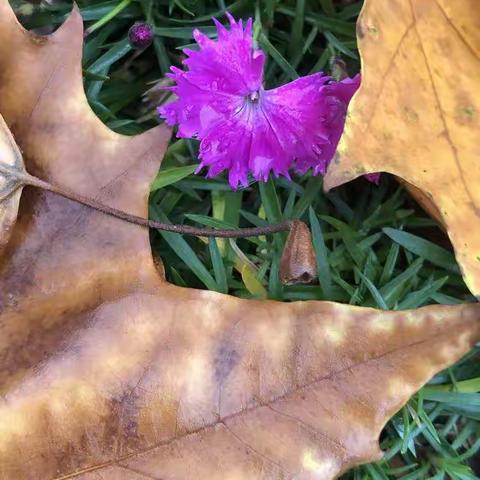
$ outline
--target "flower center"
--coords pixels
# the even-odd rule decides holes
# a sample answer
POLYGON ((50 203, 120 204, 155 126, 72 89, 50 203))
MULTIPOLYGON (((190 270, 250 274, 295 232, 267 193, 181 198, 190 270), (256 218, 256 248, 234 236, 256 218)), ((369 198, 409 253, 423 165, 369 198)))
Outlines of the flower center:
POLYGON ((251 103, 258 103, 259 97, 260 99, 260 94, 258 90, 251 93, 246 97, 248 102, 251 103))

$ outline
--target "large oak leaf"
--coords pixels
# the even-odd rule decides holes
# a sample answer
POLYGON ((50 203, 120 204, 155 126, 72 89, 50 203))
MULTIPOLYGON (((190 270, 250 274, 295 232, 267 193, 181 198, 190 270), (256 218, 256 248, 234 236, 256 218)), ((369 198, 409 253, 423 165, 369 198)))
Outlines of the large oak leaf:
POLYGON ((329 189, 369 172, 385 171, 401 177, 410 185, 410 190, 429 212, 445 225, 456 252, 456 258, 463 272, 466 284, 475 295, 480 296, 480 113, 480 11, 477 0, 388 0, 366 0, 357 25, 362 65, 362 85, 350 105, 345 131, 339 149, 339 158, 331 164, 325 179, 325 187, 329 189))
MULTIPOLYGON (((0 480, 79 478, 83 479, 140 480, 146 478, 169 480, 331 479, 353 465, 379 458, 378 436, 385 422, 428 378, 466 352, 479 336, 479 305, 434 306, 415 311, 385 312, 325 302, 296 302, 246 301, 215 293, 178 288, 163 281, 152 261, 147 231, 52 194, 27 188, 21 200, 18 219, 0 261, 0 480)), ((161 128, 133 138, 119 137, 100 124, 88 107, 82 90, 80 63, 82 40, 81 19, 77 10, 53 36, 41 39, 22 30, 5 0, 0 0, 0 109, 24 153, 27 171, 134 214, 145 215, 148 187, 169 134, 161 128)), ((15 149, 6 133, 0 136, 0 154, 12 159, 15 149)))

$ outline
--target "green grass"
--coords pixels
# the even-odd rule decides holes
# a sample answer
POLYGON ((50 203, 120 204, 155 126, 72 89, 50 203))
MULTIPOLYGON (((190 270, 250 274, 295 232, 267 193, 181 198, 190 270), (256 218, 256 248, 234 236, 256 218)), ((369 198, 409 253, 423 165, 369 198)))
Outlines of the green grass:
MULTIPOLYGON (((464 285, 447 239, 437 225, 424 214, 404 190, 391 178, 384 176, 378 188, 361 179, 327 194, 323 194, 321 181, 308 175, 294 178, 292 184, 283 179, 272 179, 266 184, 253 183, 247 188, 232 193, 224 177, 211 180, 191 174, 198 163, 196 141, 173 139, 152 189, 149 214, 156 220, 217 227, 261 225, 287 218, 301 218, 311 225, 319 272, 319 284, 283 287, 278 280, 279 259, 285 237, 280 235, 231 241, 184 238, 170 233, 152 232, 152 249, 164 259, 168 279, 179 285, 209 289, 246 298, 272 298, 285 301, 300 300, 332 300, 345 303, 392 309, 414 308, 431 303, 453 304, 474 301, 464 285)), ((302 75, 321 70, 328 71, 331 58, 340 56, 352 74, 360 70, 355 37, 355 22, 362 2, 335 2, 331 0, 240 0, 233 2, 206 0, 111 0, 105 1, 77 0, 91 33, 85 41, 84 67, 85 87, 91 107, 109 127, 124 134, 138 133, 156 124, 155 106, 167 99, 159 90, 149 91, 173 63, 178 65, 182 57, 180 47, 192 44, 192 28, 196 27, 210 35, 215 35, 209 18, 214 15, 223 20, 225 5, 237 16, 254 16, 258 41, 268 55, 266 85, 272 87, 302 75), (138 20, 147 20, 155 26, 155 43, 143 52, 134 51, 127 42, 127 29, 138 20)), ((478 479, 469 465, 480 449, 480 351, 478 347, 458 364, 437 376, 423 389, 389 422, 382 435, 381 444, 387 455, 381 462, 357 468, 345 475, 344 479, 478 479)), ((35 6, 22 1, 12 1, 26 26, 48 33, 64 19, 72 5, 68 2, 56 1, 35 6)))

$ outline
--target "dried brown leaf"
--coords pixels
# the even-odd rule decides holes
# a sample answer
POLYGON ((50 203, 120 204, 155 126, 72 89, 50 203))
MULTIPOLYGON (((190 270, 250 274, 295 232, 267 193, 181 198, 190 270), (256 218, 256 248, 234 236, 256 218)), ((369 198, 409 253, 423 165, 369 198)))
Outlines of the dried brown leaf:
POLYGON ((480 295, 480 161, 480 144, 478 140, 480 128, 480 13, 477 0, 388 0, 366 0, 357 26, 362 64, 362 84, 350 106, 343 139, 339 147, 339 157, 330 167, 325 178, 325 188, 330 189, 368 172, 385 171, 400 177, 410 184, 412 193, 429 213, 444 224, 451 240, 466 283, 474 295, 480 295))
MULTIPOLYGON (((298 302, 246 301, 215 293, 178 288, 163 281, 153 264, 147 231, 49 193, 26 188, 21 202, 18 221, 0 260, 0 480, 86 479, 137 480, 146 478, 172 480, 330 479, 354 465, 379 458, 378 436, 385 422, 433 373, 460 358, 479 337, 479 305, 433 306, 416 311, 386 312, 324 302, 298 302)), ((161 128, 133 138, 120 137, 103 126, 89 109, 82 91, 80 63, 82 40, 81 19, 77 10, 53 36, 42 40, 27 33, 18 25, 6 0, 0 0, 0 110, 24 152, 27 170, 45 179, 138 215, 145 214, 149 181, 166 146, 168 132, 161 128)))

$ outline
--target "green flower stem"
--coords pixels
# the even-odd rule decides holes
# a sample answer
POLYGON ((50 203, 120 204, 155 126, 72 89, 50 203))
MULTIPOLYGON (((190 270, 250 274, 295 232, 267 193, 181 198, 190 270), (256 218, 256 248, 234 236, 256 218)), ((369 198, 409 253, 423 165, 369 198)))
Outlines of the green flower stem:
POLYGON ((117 15, 132 3, 132 0, 123 0, 109 12, 97 21, 90 26, 85 30, 84 37, 86 37, 92 33, 106 24, 117 15))

